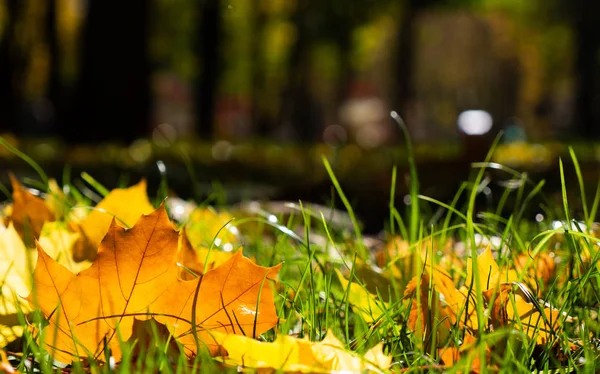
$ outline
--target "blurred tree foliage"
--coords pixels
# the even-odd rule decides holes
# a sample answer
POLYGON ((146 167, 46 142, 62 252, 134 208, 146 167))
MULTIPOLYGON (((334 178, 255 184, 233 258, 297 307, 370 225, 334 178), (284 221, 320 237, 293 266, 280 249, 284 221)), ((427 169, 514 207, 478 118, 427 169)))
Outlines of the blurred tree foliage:
POLYGON ((174 127, 183 134, 191 128, 200 139, 258 136, 309 142, 322 139, 323 130, 342 121, 340 110, 351 99, 378 97, 385 107, 401 111, 415 128, 445 137, 454 133, 456 113, 476 105, 491 112, 500 125, 509 117, 518 117, 533 138, 576 128, 583 137, 598 137, 600 82, 599 50, 600 36, 595 30, 600 12, 595 2, 556 0, 362 0, 358 1, 262 0, 133 0, 115 5, 101 0, 5 0, 0 6, 0 130, 33 136, 59 133, 72 142, 114 140, 128 141, 150 134, 155 125, 164 122, 184 122, 174 127))

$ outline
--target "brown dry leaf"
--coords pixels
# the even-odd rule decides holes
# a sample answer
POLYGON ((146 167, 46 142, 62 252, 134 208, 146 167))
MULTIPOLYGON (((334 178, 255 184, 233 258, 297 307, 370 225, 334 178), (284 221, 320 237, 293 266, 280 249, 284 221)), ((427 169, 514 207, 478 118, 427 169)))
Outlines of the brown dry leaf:
POLYGON ((67 198, 55 179, 50 179, 48 182, 48 189, 47 196, 45 202, 49 209, 58 221, 63 219, 67 214, 69 207, 67 203, 67 198))
POLYGON ((169 327, 191 355, 197 350, 191 335, 192 308, 195 292, 199 288, 196 310, 198 330, 216 330, 243 333, 237 324, 229 318, 235 316, 246 333, 262 333, 277 324, 273 295, 266 280, 275 277, 279 268, 262 268, 245 259, 239 252, 228 262, 197 279, 190 281, 179 280, 177 261, 178 235, 170 222, 163 206, 148 215, 141 217, 131 229, 122 228, 113 221, 106 236, 101 242, 97 257, 91 267, 76 275, 49 257, 42 248, 38 247, 39 254, 34 274, 36 294, 29 297, 30 303, 34 303, 33 296, 37 297, 40 308, 49 319, 49 325, 43 330, 45 347, 57 361, 70 362, 73 358, 90 356, 101 357, 105 341, 118 361, 121 355, 119 342, 116 335, 118 327, 122 341, 130 338, 135 318, 147 319, 152 316, 169 327), (260 292, 260 303, 256 303, 260 292), (256 321, 256 331, 252 330, 256 321))
POLYGON ((23 187, 15 177, 11 173, 10 178, 13 190, 13 199, 12 212, 10 216, 10 220, 21 237, 24 241, 27 233, 35 238, 39 237, 44 222, 50 221, 54 221, 55 217, 43 199, 32 194, 23 187))
POLYGON ((389 368, 393 359, 383 353, 383 347, 381 343, 371 349, 362 357, 356 353, 345 350, 343 343, 336 338, 332 331, 328 331, 326 337, 320 342, 311 342, 306 339, 298 339, 287 335, 279 336, 275 342, 270 343, 260 342, 250 338, 238 335, 212 334, 215 341, 227 351, 228 362, 235 365, 256 369, 262 369, 279 370, 285 372, 316 373, 345 372, 380 372, 389 368))
POLYGON ((80 233, 82 238, 76 245, 75 258, 78 261, 94 259, 97 249, 108 230, 115 216, 119 223, 130 227, 133 226, 141 215, 151 213, 154 209, 147 197, 145 180, 141 180, 139 183, 131 187, 122 189, 113 189, 95 208, 88 216, 79 223, 72 223, 73 231, 80 233))

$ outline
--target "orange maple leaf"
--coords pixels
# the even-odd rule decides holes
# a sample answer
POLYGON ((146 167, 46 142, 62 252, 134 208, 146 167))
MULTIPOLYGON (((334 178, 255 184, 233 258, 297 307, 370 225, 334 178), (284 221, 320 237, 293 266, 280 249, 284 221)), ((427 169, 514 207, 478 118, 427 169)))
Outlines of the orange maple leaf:
POLYGON ((259 334, 273 327, 277 322, 273 294, 266 279, 274 279, 280 267, 268 268, 259 267, 238 253, 230 260, 198 279, 187 281, 178 279, 177 252, 179 235, 170 222, 163 206, 141 219, 130 229, 121 228, 114 219, 100 246, 97 257, 92 266, 76 275, 50 258, 38 244, 39 254, 34 275, 34 292, 28 298, 29 302, 38 306, 48 318, 49 324, 44 330, 44 345, 57 361, 70 362, 73 358, 94 356, 99 359, 107 344, 116 360, 121 358, 119 339, 125 342, 131 335, 135 319, 155 318, 166 325, 186 348, 189 355, 196 352, 197 345, 192 333, 192 315, 196 315, 197 329, 201 333, 212 329, 234 333, 259 334), (196 289, 198 293, 195 303, 196 289))
MULTIPOLYGON (((548 253, 542 252, 532 257, 528 254, 523 253, 518 255, 515 260, 515 270, 521 274, 526 272, 524 277, 528 284, 538 284, 541 286, 547 286, 553 281, 556 274, 556 270, 555 258, 548 253)), ((540 294, 542 290, 540 289, 540 294)))
POLYGON ((473 336, 467 333, 466 332, 461 347, 456 347, 452 346, 444 348, 438 349, 438 355, 446 367, 455 369, 460 360, 465 360, 465 363, 468 364, 468 373, 479 373, 486 370, 484 368, 492 369, 489 366, 489 360, 491 356, 491 349, 486 344, 484 348, 486 361, 482 364, 480 355, 478 354, 477 345, 477 339, 473 336))
POLYGON ((13 190, 13 200, 12 211, 10 218, 15 228, 21 237, 25 240, 27 230, 35 238, 39 237, 43 224, 47 221, 54 221, 55 217, 43 199, 34 195, 25 189, 11 173, 10 178, 13 190))
MULTIPOLYGON (((454 303, 449 307, 445 300, 454 300, 455 294, 461 296, 456 289, 452 285, 448 286, 443 280, 447 274, 436 268, 430 269, 424 271, 420 277, 414 277, 408 284, 404 294, 405 298, 410 304, 410 310, 407 323, 410 329, 424 342, 431 342, 432 334, 435 332, 437 342, 445 342, 453 323, 457 322, 455 307, 454 303)), ((460 299, 457 303, 463 305, 464 299, 460 299)), ((451 279, 448 274, 449 283, 453 283, 451 279)))

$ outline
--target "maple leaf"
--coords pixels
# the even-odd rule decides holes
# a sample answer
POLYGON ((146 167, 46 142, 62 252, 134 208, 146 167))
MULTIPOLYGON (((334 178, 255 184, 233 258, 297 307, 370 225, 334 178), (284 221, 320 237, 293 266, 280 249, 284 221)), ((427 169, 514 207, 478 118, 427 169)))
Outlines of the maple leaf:
MULTIPOLYGON (((0 323, 0 347, 22 335, 23 328, 15 325, 19 323, 16 315, 21 312, 28 313, 32 311, 31 305, 23 298, 32 292, 32 274, 37 258, 37 252, 27 248, 11 222, 0 234, 0 316, 5 316, 0 323), (13 322, 8 324, 8 320, 13 322)), ((57 262, 75 271, 79 271, 89 265, 89 263, 75 263, 72 259, 70 248, 76 239, 77 235, 68 231, 65 226, 57 222, 46 222, 42 229, 39 241, 45 245, 51 257, 57 260, 57 262)))
MULTIPOLYGON (((90 267, 92 263, 89 261, 75 261, 73 252, 76 244, 80 237, 80 235, 69 230, 63 222, 46 222, 43 227, 38 242, 40 245, 49 256, 72 272, 76 274, 90 267)), ((37 258, 37 252, 34 257, 37 258)))
POLYGON ((524 332, 531 338, 535 338, 536 344, 541 345, 548 344, 557 334, 561 327, 561 322, 568 320, 570 318, 561 318, 560 312, 556 309, 551 307, 537 306, 529 302, 519 294, 514 293, 514 304, 509 302, 506 306, 506 314, 511 324, 524 332))
POLYGON ((349 286, 348 297, 348 301, 353 307, 354 311, 362 317, 365 322, 370 323, 377 321, 384 313, 387 308, 387 303, 381 303, 377 297, 369 292, 359 284, 346 280, 339 270, 336 269, 335 271, 344 291, 347 291, 349 286))
POLYGON ((211 208, 202 207, 196 209, 190 214, 186 225, 188 237, 193 247, 197 249, 210 247, 214 239, 214 245, 218 248, 222 248, 229 247, 229 252, 233 248, 233 244, 238 242, 238 229, 230 223, 233 217, 226 212, 218 212, 211 208))
MULTIPOLYGON (((209 333, 215 331, 253 336, 257 336, 276 326, 278 319, 274 304, 274 296, 269 283, 275 279, 282 264, 270 268, 259 266, 243 256, 240 249, 229 260, 193 281, 180 281, 169 288, 155 304, 158 310, 166 310, 170 311, 156 317, 158 321, 168 326, 174 326, 173 335, 184 347, 189 356, 197 353, 197 347, 192 326, 193 313, 196 293, 198 294, 195 312, 197 331, 203 341, 210 340, 209 333)), ((217 351, 217 347, 209 342, 206 344, 213 354, 217 351)))
POLYGON ((300 339, 285 335, 279 336, 275 342, 270 343, 257 341, 244 336, 213 333, 212 337, 216 343, 227 351, 227 362, 232 364, 249 368, 279 370, 286 372, 317 373, 342 372, 379 372, 388 368, 391 364, 392 358, 383 353, 383 344, 380 343, 361 356, 355 353, 345 350, 343 343, 338 340, 330 329, 322 342, 311 342, 307 339, 300 339))
POLYGON ((483 300, 488 303, 490 325, 493 330, 497 329, 508 324, 509 320, 507 308, 510 302, 509 296, 511 293, 513 288, 511 284, 501 284, 498 289, 490 289, 483 292, 483 300))
POLYGON ((36 238, 38 237, 45 221, 54 221, 55 217, 43 199, 34 195, 24 188, 15 177, 11 173, 10 178, 13 190, 13 198, 12 211, 10 215, 10 220, 21 237, 25 239, 27 233, 36 238))
POLYGON ((27 313, 31 310, 27 302, 19 297, 27 295, 30 291, 31 287, 31 278, 30 271, 34 266, 36 256, 35 251, 28 250, 11 222, 0 234, 0 277, 1 291, 2 299, 0 303, 0 315, 7 315, 16 314, 21 310, 27 313))
POLYGON ((31 311, 29 304, 18 295, 27 295, 30 289, 31 277, 27 269, 33 269, 34 258, 35 252, 27 249, 12 223, 6 228, 2 227, 4 229, 0 234, 0 329, 0 348, 22 335, 24 327, 18 326, 18 321, 17 314, 20 312, 27 313, 31 311))
MULTIPOLYGON (((446 307, 441 302, 440 294, 449 296, 454 298, 454 293, 449 292, 452 289, 444 289, 445 286, 440 277, 432 278, 426 269, 420 277, 414 277, 408 284, 404 295, 409 304, 410 308, 407 324, 420 340, 424 342, 431 342, 431 336, 435 330, 437 342, 442 342, 446 340, 449 331, 453 323, 457 322, 457 311, 454 306, 446 307), (438 283, 444 293, 441 293, 436 283, 438 283)), ((458 304, 462 304, 463 299, 459 299, 458 304)), ((437 271, 429 269, 430 272, 434 273, 437 271)))
MULTIPOLYGON (((522 330, 530 337, 535 337, 537 344, 545 344, 550 340, 560 326, 560 314, 557 310, 550 307, 541 307, 525 300, 534 300, 535 298, 525 285, 517 283, 518 277, 515 270, 502 270, 497 264, 493 257, 489 246, 476 260, 479 271, 480 283, 483 293, 483 297, 488 313, 491 328, 496 329, 509 326, 522 330), (524 297, 514 292, 514 285, 519 285, 520 290, 527 293, 524 297)), ((469 259, 468 266, 467 285, 471 285, 473 278, 471 274, 471 262, 469 259)), ((461 290, 465 295, 468 291, 465 286, 461 290)))
POLYGON ((81 240, 77 242, 75 253, 75 260, 80 261, 85 259, 94 260, 97 248, 106 234, 114 217, 121 223, 129 227, 133 226, 141 215, 151 213, 154 209, 148 199, 146 191, 146 181, 142 180, 137 184, 128 188, 123 188, 113 189, 103 200, 98 203, 93 211, 79 223, 72 222, 73 230, 81 234, 81 240))
POLYGON ((145 319, 152 317, 168 326, 191 355, 196 351, 196 343, 191 332, 192 315, 197 315, 198 329, 202 331, 213 329, 244 333, 235 327, 242 326, 246 332, 259 334, 273 327, 277 321, 272 292, 264 280, 275 276, 279 268, 264 268, 257 266, 238 252, 227 262, 198 279, 187 281, 178 279, 177 253, 179 237, 169 220, 163 206, 148 215, 141 217, 131 229, 125 229, 113 221, 99 248, 97 257, 92 266, 76 275, 52 259, 38 245, 38 258, 34 274, 35 293, 28 298, 31 304, 37 303, 49 320, 49 325, 44 330, 44 343, 55 359, 62 362, 69 362, 75 357, 98 356, 104 349, 104 341, 116 359, 120 359, 120 345, 115 336, 118 327, 121 341, 129 339, 136 318, 145 319), (237 316, 238 326, 228 316, 237 316), (198 302, 194 304, 194 297, 198 288, 198 302))
POLYGON ((0 348, 4 347, 8 344, 14 341, 23 335, 25 328, 17 323, 19 323, 18 319, 11 316, 7 321, 5 317, 0 317, 0 348))
MULTIPOLYGON (((480 373, 484 368, 489 366, 486 361, 486 366, 482 365, 480 357, 476 349, 477 341, 475 337, 467 333, 464 337, 460 347, 456 347, 452 346, 439 349, 438 352, 439 357, 447 368, 454 368, 461 359, 470 361, 470 366, 469 373, 480 373)), ((486 360, 489 361, 491 354, 490 348, 486 344, 485 348, 486 360)))
POLYGON ((210 250, 209 248, 201 247, 197 249, 194 248, 188 239, 187 230, 183 229, 179 241, 178 262, 181 266, 180 277, 185 280, 192 280, 205 273, 205 271, 211 270, 219 266, 227 261, 233 256, 233 252, 226 252, 216 249, 210 250))
POLYGON ((521 273, 526 271, 528 276, 528 283, 533 282, 534 284, 537 280, 541 280, 541 284, 547 285, 552 281, 555 275, 556 266, 554 257, 545 252, 539 253, 533 258, 528 254, 523 253, 517 256, 515 263, 515 270, 521 273))
POLYGON ((535 338, 537 344, 544 344, 548 343, 560 328, 560 324, 561 320, 559 311, 553 308, 537 306, 529 302, 522 296, 515 292, 512 284, 502 284, 498 290, 489 290, 484 292, 484 300, 488 305, 490 320, 490 325, 492 329, 496 329, 511 326, 522 331, 531 338, 535 338))
MULTIPOLYGON (((476 265, 478 269, 478 273, 479 283, 482 291, 484 291, 498 287, 502 283, 508 283, 520 280, 515 270, 501 269, 495 261, 491 250, 491 246, 488 245, 484 251, 477 256, 476 265)), ((472 272, 473 268, 472 263, 472 259, 467 259, 467 277, 465 285, 466 288, 472 287, 475 290, 475 285, 472 272)))

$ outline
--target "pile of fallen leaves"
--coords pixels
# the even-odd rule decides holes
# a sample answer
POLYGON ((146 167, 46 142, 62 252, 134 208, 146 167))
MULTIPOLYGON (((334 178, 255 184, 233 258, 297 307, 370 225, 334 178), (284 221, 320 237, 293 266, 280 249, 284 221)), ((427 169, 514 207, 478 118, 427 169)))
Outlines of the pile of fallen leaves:
MULTIPOLYGON (((189 209, 162 203, 155 209, 148 198, 144 181, 128 188, 109 190, 97 205, 72 198, 73 192, 51 180, 45 193, 26 188, 12 177, 12 203, 4 206, 4 224, 0 233, 0 345, 1 371, 10 372, 13 364, 28 368, 49 356, 50 366, 89 369, 102 365, 112 368, 148 367, 147 357, 160 353, 166 365, 196 369, 210 362, 224 368, 245 368, 270 371, 303 372, 418 370, 441 370, 458 365, 465 371, 501 370, 514 360, 524 363, 521 368, 538 368, 538 359, 546 368, 572 364, 594 332, 573 314, 578 311, 573 294, 594 289, 584 286, 594 275, 598 255, 588 246, 575 254, 566 250, 565 241, 548 234, 531 252, 510 252, 501 239, 499 246, 479 239, 472 254, 467 244, 450 239, 439 241, 432 236, 411 244, 394 235, 385 240, 366 238, 359 242, 328 227, 324 215, 300 210, 303 225, 297 232, 280 224, 284 219, 267 214, 253 223, 272 226, 298 243, 285 255, 280 236, 260 236, 253 245, 255 258, 244 257, 240 244, 246 231, 235 226, 229 213, 208 208, 189 209), (311 231, 311 214, 323 223, 324 232, 311 231), (258 266, 257 258, 269 257, 275 266, 258 266), (366 258, 360 258, 358 246, 371 247, 366 258), (563 304, 553 306, 552 301, 565 300, 563 304)), ((594 240, 593 234, 582 234, 578 240, 594 240)))
MULTIPOLYGON (((383 354, 381 343, 361 356, 346 350, 344 344, 331 332, 320 342, 283 335, 272 342, 257 341, 257 337, 276 326, 279 320, 275 305, 275 284, 281 265, 263 268, 242 255, 242 250, 232 251, 213 250, 200 232, 216 232, 215 228, 207 227, 188 236, 185 228, 176 231, 163 204, 155 210, 148 200, 144 181, 130 188, 113 190, 91 210, 76 206, 66 211, 63 192, 53 181, 45 198, 35 195, 12 177, 13 203, 5 207, 5 225, 0 235, 0 270, 3 302, 0 306, 1 322, 15 322, 1 327, 0 344, 4 346, 26 333, 58 363, 105 361, 117 363, 133 352, 123 352, 123 342, 136 342, 135 355, 147 348, 138 345, 156 343, 144 336, 149 330, 179 351, 173 356, 184 355, 191 360, 202 352, 219 358, 227 365, 309 372, 383 370, 390 366, 391 358, 383 354), (34 311, 42 311, 44 321, 34 324, 32 315, 34 311)), ((187 228, 220 225, 224 218, 210 210, 198 210, 191 215, 187 228)))

